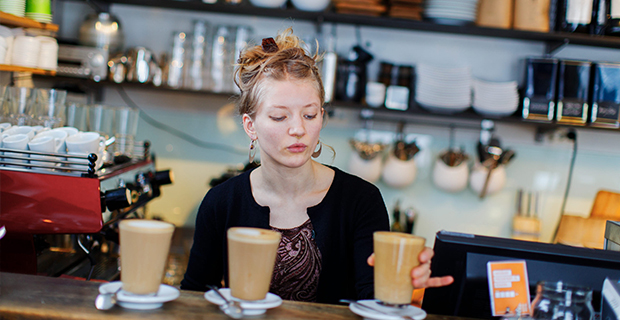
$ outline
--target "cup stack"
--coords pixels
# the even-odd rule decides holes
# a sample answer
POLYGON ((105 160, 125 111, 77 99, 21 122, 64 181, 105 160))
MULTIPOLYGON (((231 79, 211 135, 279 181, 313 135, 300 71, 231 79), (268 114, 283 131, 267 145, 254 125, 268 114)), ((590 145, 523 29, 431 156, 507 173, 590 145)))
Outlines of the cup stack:
POLYGON ((39 62, 40 42, 37 37, 22 35, 14 38, 13 47, 11 60, 13 65, 16 65, 26 67, 36 68, 39 62))
POLYGON ((52 21, 51 4, 51 0, 27 0, 25 8, 25 15, 26 17, 42 23, 51 23, 52 21))
POLYGON ((51 37, 41 36, 37 37, 40 43, 40 48, 38 60, 37 65, 38 68, 48 70, 57 70, 58 60, 58 45, 57 40, 51 37))
POLYGON ((4 0, 0 1, 0 11, 18 16, 23 17, 25 16, 26 2, 25 0, 4 0))

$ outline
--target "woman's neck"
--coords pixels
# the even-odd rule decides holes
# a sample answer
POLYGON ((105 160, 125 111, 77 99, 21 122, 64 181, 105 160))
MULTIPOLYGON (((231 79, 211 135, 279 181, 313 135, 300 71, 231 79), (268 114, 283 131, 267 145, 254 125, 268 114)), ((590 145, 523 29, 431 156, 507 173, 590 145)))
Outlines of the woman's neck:
POLYGON ((295 196, 305 194, 312 191, 318 179, 319 164, 312 160, 310 160, 301 167, 296 168, 276 167, 267 163, 261 166, 256 170, 255 181, 257 185, 264 189, 264 191, 281 195, 295 196))

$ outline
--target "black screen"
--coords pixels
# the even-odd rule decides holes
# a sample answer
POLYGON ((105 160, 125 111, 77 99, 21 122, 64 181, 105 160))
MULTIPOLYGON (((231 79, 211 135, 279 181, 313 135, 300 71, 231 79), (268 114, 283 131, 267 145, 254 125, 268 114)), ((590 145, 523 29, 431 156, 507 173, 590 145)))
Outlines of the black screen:
POLYGON ((562 281, 576 285, 585 286, 594 290, 592 305, 597 312, 600 308, 600 294, 605 277, 620 279, 620 252, 615 252, 517 240, 440 232, 435 239, 435 256, 432 263, 432 276, 451 275, 455 278, 455 283, 447 287, 426 289, 422 307, 429 313, 478 318, 492 318, 486 270, 486 264, 490 261, 526 260, 530 288, 531 300, 535 295, 535 284, 540 281, 562 281))

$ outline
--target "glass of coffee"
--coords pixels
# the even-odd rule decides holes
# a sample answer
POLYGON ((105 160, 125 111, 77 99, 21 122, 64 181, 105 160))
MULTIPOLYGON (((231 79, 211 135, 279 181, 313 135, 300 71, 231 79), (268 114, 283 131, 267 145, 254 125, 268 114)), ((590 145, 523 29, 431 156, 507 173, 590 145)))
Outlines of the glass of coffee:
POLYGON ((375 298, 387 305, 393 306, 410 305, 414 288, 412 283, 411 272, 413 268, 419 265, 418 256, 425 246, 425 239, 421 237, 409 234, 397 232, 378 231, 373 233, 375 261, 374 269, 375 293, 375 298))
POLYGON ((228 248, 228 257, 229 283, 232 297, 243 300, 252 301, 265 299, 268 291, 273 273, 276 255, 281 236, 278 232, 264 229, 241 227, 234 227, 227 230, 228 248))
POLYGON ((122 220, 119 224, 120 236, 121 278, 123 291, 133 294, 140 295, 148 295, 157 294, 164 275, 164 271, 168 256, 172 237, 175 227, 169 223, 155 220, 135 219, 122 220))

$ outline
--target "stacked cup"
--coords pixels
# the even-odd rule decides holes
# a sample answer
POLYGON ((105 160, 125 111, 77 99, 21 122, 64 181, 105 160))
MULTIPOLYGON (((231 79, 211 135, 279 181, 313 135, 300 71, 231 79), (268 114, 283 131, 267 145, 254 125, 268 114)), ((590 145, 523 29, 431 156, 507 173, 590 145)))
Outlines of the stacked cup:
POLYGON ((15 15, 17 16, 24 17, 25 13, 26 5, 26 1, 24 0, 4 0, 0 1, 0 11, 15 15))
POLYGON ((37 65, 38 68, 48 70, 57 70, 58 58, 58 49, 59 47, 56 39, 51 37, 41 36, 37 37, 40 43, 40 48, 37 65))
POLYGON ((63 127, 66 117, 65 112, 65 104, 67 92, 63 90, 53 89, 35 89, 33 93, 33 104, 30 112, 32 118, 31 123, 34 125, 40 125, 48 128, 63 127))
POLYGON ((13 44, 12 54, 11 59, 13 65, 35 68, 38 66, 39 59, 40 45, 40 40, 36 37, 28 36, 24 35, 20 35, 15 37, 13 44))
POLYGON ((8 51, 8 43, 5 38, 5 37, 0 36, 0 64, 4 64, 5 58, 6 60, 6 54, 8 51))
POLYGON ((29 124, 31 119, 31 114, 30 109, 32 104, 31 101, 31 89, 23 87, 7 87, 3 99, 1 107, 2 111, 3 121, 8 121, 13 125, 17 125, 21 126, 29 124))
POLYGON ((129 156, 133 153, 134 145, 134 138, 137 132, 137 129, 139 117, 139 110, 134 108, 121 107, 119 108, 115 108, 114 127, 114 133, 116 141, 116 147, 115 154, 123 154, 129 156))
POLYGON ((52 23, 51 4, 51 0, 27 0, 25 8, 25 15, 26 17, 42 23, 52 23))

